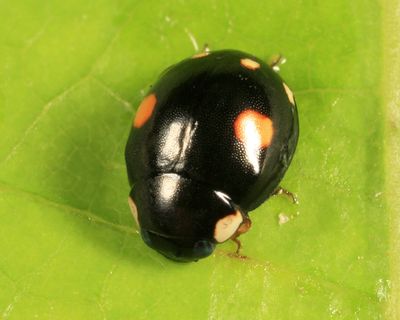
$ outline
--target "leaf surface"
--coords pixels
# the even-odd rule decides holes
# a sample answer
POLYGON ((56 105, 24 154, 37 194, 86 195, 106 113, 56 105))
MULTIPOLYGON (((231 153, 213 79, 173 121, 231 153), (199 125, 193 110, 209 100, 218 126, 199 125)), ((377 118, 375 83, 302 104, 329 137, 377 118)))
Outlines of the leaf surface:
POLYGON ((394 83, 399 79, 398 44, 389 55, 385 53, 396 38, 396 3, 335 0, 318 3, 306 0, 268 3, 259 1, 103 1, 0 1, 0 218, 0 319, 175 319, 179 317, 191 319, 396 319, 398 296, 394 295, 388 304, 390 286, 398 284, 399 261, 395 254, 398 235, 394 186, 398 186, 399 149, 393 149, 398 139, 398 92, 394 83), (213 256, 197 263, 179 264, 165 259, 145 246, 138 235, 126 201, 129 192, 123 154, 133 115, 145 93, 163 69, 201 49, 206 42, 214 49, 233 48, 250 52, 265 59, 281 51, 288 60, 280 72, 295 94, 299 110, 301 134, 295 158, 282 184, 299 196, 300 204, 296 207, 283 197, 274 197, 252 213, 253 227, 242 239, 244 259, 233 258, 234 244, 227 243, 219 247, 213 256), (290 218, 287 223, 279 224, 279 215, 290 218))

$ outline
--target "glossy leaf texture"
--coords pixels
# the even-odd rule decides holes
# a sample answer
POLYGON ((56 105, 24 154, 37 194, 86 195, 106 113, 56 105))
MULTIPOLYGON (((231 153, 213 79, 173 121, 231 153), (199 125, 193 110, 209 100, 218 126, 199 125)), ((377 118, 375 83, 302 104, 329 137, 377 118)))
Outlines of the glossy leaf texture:
POLYGON ((283 2, 247 1, 152 1, 18 1, 0 1, 0 319, 171 319, 258 319, 397 319, 398 296, 389 294, 391 286, 398 287, 398 204, 395 177, 399 177, 398 120, 399 41, 396 33, 400 8, 395 2, 333 0, 322 2, 292 0, 283 2), (127 203, 128 187, 123 152, 135 111, 150 86, 166 67, 199 51, 206 42, 212 49, 232 48, 247 51, 265 59, 282 52, 287 59, 280 72, 295 94, 299 110, 301 133, 295 158, 282 184, 298 195, 300 202, 297 206, 284 197, 274 197, 252 213, 253 229, 242 237, 244 259, 233 257, 234 243, 227 243, 219 247, 214 255, 197 263, 181 264, 169 261, 146 247, 139 237, 127 203))

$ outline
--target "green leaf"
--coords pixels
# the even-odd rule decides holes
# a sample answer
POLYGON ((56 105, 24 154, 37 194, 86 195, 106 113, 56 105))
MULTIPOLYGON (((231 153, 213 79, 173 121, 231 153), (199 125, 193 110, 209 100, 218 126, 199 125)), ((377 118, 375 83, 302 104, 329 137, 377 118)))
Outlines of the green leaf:
POLYGON ((7 319, 305 319, 395 319, 399 317, 399 198, 399 103, 398 87, 400 70, 399 4, 391 1, 334 0, 317 3, 311 0, 278 2, 246 1, 127 1, 17 1, 0 1, 0 318, 7 319), (160 72, 169 65, 195 53, 206 42, 214 49, 235 48, 266 58, 281 51, 288 59, 280 74, 294 91, 299 107, 301 132, 297 153, 282 185, 299 195, 300 203, 297 207, 281 196, 271 199, 252 213, 253 227, 242 239, 244 259, 232 257, 235 246, 231 242, 220 246, 213 256, 197 263, 183 264, 171 262, 145 246, 137 233, 127 203, 128 188, 123 152, 133 115, 144 94, 160 72), (279 215, 290 218, 287 223, 279 224, 279 215))

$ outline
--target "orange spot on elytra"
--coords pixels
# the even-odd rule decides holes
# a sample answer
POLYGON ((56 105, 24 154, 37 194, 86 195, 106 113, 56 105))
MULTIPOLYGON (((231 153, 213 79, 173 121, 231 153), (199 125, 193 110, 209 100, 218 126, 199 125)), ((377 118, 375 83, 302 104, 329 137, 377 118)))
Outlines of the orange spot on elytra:
POLYGON ((209 52, 200 52, 202 53, 198 53, 192 56, 192 58, 200 58, 205 57, 209 55, 209 52))
POLYGON ((236 138, 246 145, 258 148, 263 148, 268 147, 271 143, 274 131, 273 127, 273 123, 270 118, 254 110, 248 109, 239 114, 239 116, 235 119, 234 124, 234 130, 236 138))
POLYGON ((156 95, 153 93, 144 98, 140 105, 139 106, 133 123, 134 127, 139 128, 145 123, 146 123, 151 116, 154 110, 157 100, 156 95))
POLYGON ((246 68, 251 70, 255 70, 259 68, 260 68, 260 64, 257 62, 251 59, 247 58, 244 58, 240 60, 241 65, 246 68))

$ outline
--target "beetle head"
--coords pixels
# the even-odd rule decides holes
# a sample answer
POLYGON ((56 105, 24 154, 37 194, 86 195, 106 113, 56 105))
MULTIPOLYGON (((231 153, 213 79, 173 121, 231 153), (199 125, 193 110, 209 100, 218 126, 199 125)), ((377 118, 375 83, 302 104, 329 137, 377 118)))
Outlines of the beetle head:
POLYGON ((240 227, 249 222, 247 215, 242 213, 226 194, 213 190, 206 185, 176 174, 162 174, 146 180, 136 183, 130 195, 129 201, 132 211, 139 226, 142 238, 147 245, 169 258, 178 261, 195 261, 210 255, 214 250, 216 244, 227 240, 240 233, 240 227))

